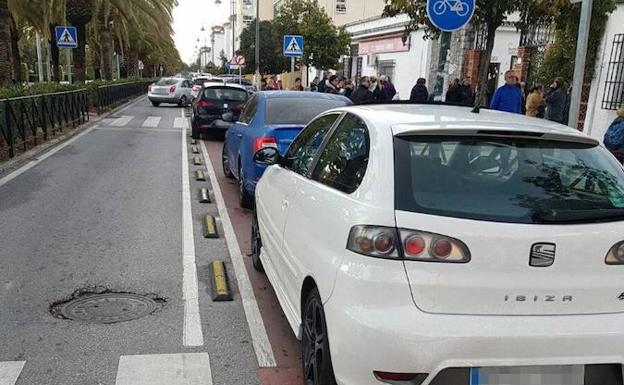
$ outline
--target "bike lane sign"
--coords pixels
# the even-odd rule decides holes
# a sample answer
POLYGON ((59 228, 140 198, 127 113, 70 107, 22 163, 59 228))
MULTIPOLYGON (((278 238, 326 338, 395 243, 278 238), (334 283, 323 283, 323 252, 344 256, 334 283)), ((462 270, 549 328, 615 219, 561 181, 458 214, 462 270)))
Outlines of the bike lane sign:
POLYGON ((475 9, 475 0, 427 0, 427 13, 429 18, 433 25, 443 31, 452 32, 460 29, 470 22, 473 16, 475 9))

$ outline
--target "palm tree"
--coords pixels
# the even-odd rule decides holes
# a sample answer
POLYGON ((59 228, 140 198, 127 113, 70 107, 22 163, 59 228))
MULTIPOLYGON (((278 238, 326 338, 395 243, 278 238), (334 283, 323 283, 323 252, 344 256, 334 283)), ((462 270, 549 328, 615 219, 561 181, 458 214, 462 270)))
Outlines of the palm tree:
POLYGON ((73 56, 75 80, 81 82, 85 82, 85 69, 86 65, 85 61, 86 43, 86 25, 92 20, 92 4, 91 0, 66 0, 66 18, 69 23, 76 27, 77 31, 78 47, 73 50, 73 56))

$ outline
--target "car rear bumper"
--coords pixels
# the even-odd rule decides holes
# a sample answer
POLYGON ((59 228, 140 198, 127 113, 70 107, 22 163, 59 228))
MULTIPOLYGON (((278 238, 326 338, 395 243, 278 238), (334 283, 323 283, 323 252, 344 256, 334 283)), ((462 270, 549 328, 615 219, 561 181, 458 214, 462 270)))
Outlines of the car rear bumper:
POLYGON ((178 97, 174 95, 161 95, 149 94, 148 97, 151 102, 168 103, 176 104, 180 102, 180 97, 178 97))
POLYGON ((232 122, 226 122, 221 119, 213 117, 206 117, 195 115, 192 119, 192 128, 201 132, 214 132, 216 131, 225 132, 235 124, 232 122))
POLYGON ((532 366, 586 364, 624 364, 624 314, 563 316, 489 316, 445 315, 424 313, 414 306, 403 266, 399 261, 376 259, 348 253, 339 269, 334 289, 325 306, 332 359, 338 385, 378 385, 382 383, 374 378, 373 371, 404 373, 429 373, 423 384, 439 384, 434 378, 447 368, 462 368, 496 366, 532 366))

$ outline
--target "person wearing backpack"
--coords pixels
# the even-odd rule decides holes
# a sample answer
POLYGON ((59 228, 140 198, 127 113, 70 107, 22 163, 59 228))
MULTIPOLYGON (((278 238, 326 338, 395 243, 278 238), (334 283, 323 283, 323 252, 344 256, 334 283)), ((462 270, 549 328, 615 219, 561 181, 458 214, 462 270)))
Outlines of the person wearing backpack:
POLYGON ((620 163, 624 163, 624 105, 617 110, 617 117, 611 124, 607 130, 604 137, 604 145, 610 152, 614 154, 620 163))

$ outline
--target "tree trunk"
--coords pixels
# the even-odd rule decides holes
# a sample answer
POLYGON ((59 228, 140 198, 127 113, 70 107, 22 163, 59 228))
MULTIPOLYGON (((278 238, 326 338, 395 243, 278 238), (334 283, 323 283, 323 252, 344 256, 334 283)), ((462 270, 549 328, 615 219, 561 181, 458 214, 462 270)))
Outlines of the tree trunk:
POLYGON ((99 81, 102 77, 101 72, 101 61, 100 52, 101 48, 94 45, 90 51, 91 55, 91 59, 94 71, 94 79, 99 81))
POLYGON ((67 19, 77 30, 78 47, 73 50, 74 66, 74 81, 84 82, 85 78, 85 69, 86 65, 85 61, 86 51, 86 26, 90 21, 92 17, 91 10, 92 5, 90 0, 67 0, 66 5, 66 15, 67 19))
POLYGON ((14 79, 12 76, 15 70, 14 65, 13 52, 11 46, 11 15, 8 9, 8 0, 0 0, 0 85, 9 83, 14 79))
POLYGON ((50 32, 50 36, 53 36, 52 41, 49 41, 50 47, 50 53, 52 64, 52 75, 54 81, 61 81, 60 65, 59 50, 54 40, 55 38, 55 25, 51 24, 49 26, 50 32))
POLYGON ((139 58, 138 50, 137 52, 134 48, 130 47, 128 50, 127 68, 128 76, 129 77, 139 78, 138 62, 139 58))
POLYGON ((98 25, 100 41, 101 52, 100 52, 102 64, 102 78, 106 80, 112 80, 113 76, 112 69, 112 60, 113 44, 106 10, 102 7, 98 16, 98 25))
POLYGON ((19 32, 17 26, 13 17, 11 15, 11 46, 13 63, 14 71, 14 78, 19 84, 23 81, 27 81, 29 79, 22 79, 22 70, 20 53, 18 44, 20 39, 19 32))
POLYGON ((487 24, 487 35, 486 48, 480 57, 479 74, 479 105, 486 107, 488 106, 488 82, 489 66, 495 41, 496 31, 499 25, 491 24, 487 24))
POLYGON ((73 80, 79 82, 84 82, 86 79, 86 24, 79 24, 75 25, 77 30, 78 48, 73 49, 73 80))

